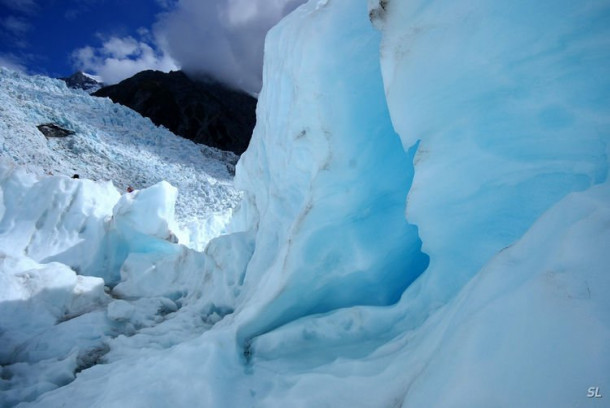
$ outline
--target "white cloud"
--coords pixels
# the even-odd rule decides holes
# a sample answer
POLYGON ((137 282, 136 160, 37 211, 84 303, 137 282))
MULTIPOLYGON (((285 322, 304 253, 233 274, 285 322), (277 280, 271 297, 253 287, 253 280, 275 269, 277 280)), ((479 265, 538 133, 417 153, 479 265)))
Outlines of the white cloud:
POLYGON ((167 72, 178 68, 174 61, 166 54, 157 50, 151 45, 143 41, 137 40, 132 37, 111 37, 104 42, 100 48, 94 48, 89 46, 78 49, 73 53, 76 68, 80 70, 100 76, 106 84, 114 84, 141 71, 150 69, 167 72))
POLYGON ((123 38, 113 37, 106 41, 103 45, 103 54, 111 56, 114 58, 123 59, 127 57, 137 55, 141 50, 141 44, 132 37, 125 37, 123 38))
POLYGON ((164 71, 174 70, 179 66, 188 73, 196 75, 210 75, 232 86, 254 93, 258 92, 261 86, 264 40, 267 31, 283 17, 307 0, 154 0, 166 10, 159 14, 157 23, 151 31, 145 28, 138 29, 138 37, 113 37, 104 40, 100 48, 86 47, 76 50, 73 54, 75 68, 99 75, 108 83, 115 83, 144 69, 154 69, 164 71))
POLYGON ((259 92, 261 84, 264 39, 266 32, 284 16, 306 0, 179 0, 171 10, 161 15, 159 21, 155 27, 155 31, 164 50, 189 73, 211 75, 231 85, 252 92, 259 92))

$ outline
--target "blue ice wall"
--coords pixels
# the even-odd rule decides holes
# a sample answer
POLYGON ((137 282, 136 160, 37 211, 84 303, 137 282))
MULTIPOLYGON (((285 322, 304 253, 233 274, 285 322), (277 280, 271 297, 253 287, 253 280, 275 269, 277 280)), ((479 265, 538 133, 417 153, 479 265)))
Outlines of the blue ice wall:
POLYGON ((251 222, 257 227, 256 248, 247 271, 245 284, 250 287, 251 298, 248 309, 243 311, 246 321, 240 331, 241 339, 248 339, 303 316, 358 305, 388 305, 397 302, 403 292, 427 267, 428 257, 420 251, 421 243, 416 228, 405 220, 405 202, 413 176, 413 150, 405 152, 391 122, 386 104, 379 63, 380 34, 371 25, 364 6, 355 7, 349 2, 311 2, 296 11, 269 34, 266 42, 265 85, 259 99, 258 121, 250 147, 238 165, 236 185, 246 191, 248 212, 256 215, 251 222))
POLYGON ((407 218, 419 226, 425 252, 432 257, 424 293, 442 303, 451 297, 499 251, 517 241, 545 211, 571 192, 582 191, 607 179, 610 132, 610 2, 606 0, 574 1, 415 0, 393 0, 388 3, 383 18, 376 23, 382 29, 381 62, 388 104, 394 126, 407 148, 420 141, 415 161, 415 174, 407 208, 407 218))

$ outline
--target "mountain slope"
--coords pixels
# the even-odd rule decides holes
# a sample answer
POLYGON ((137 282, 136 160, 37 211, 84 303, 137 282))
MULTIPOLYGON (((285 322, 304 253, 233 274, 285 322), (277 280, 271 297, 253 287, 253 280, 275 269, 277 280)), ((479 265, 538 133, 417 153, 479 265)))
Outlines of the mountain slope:
POLYGON ((256 99, 242 92, 230 89, 220 83, 212 81, 194 81, 180 71, 165 73, 158 71, 143 71, 117 84, 103 88, 94 93, 95 96, 109 97, 115 102, 127 106, 152 120, 155 124, 164 126, 176 134, 199 143, 240 154, 247 148, 255 122, 256 99))
MULTIPOLYGON (((201 251, 211 238, 222 234, 240 195, 233 188, 232 175, 237 157, 231 153, 196 144, 160 128, 130 109, 67 87, 64 82, 40 76, 31 77, 2 68, 0 74, 0 212, 0 406, 7 407, 34 400, 41 394, 70 383, 78 373, 100 363, 112 348, 120 354, 186 340, 211 326, 199 309, 174 319, 169 315, 181 308, 197 289, 207 256, 201 251), (150 341, 139 343, 124 342, 125 336, 132 336, 143 329, 150 341)), ((218 318, 221 309, 209 306, 210 322, 218 318)))
POLYGON ((76 89, 80 89, 85 91, 90 94, 95 92, 103 87, 104 85, 99 78, 94 77, 90 75, 86 74, 81 71, 79 71, 68 77, 58 78, 65 82, 69 88, 76 89))
POLYGON ((139 190, 165 179, 180 190, 177 202, 177 218, 182 225, 194 221, 207 219, 211 214, 229 211, 235 204, 239 196, 232 186, 232 173, 236 158, 233 154, 193 143, 155 125, 132 110, 104 99, 92 97, 80 91, 70 89, 61 81, 38 76, 31 77, 1 68, 0 73, 0 99, 4 102, 0 114, 0 154, 37 175, 52 174, 70 176, 77 173, 81 178, 112 181, 122 192, 129 186, 139 190), (73 132, 72 136, 57 138, 46 138, 36 126, 51 123, 73 132))

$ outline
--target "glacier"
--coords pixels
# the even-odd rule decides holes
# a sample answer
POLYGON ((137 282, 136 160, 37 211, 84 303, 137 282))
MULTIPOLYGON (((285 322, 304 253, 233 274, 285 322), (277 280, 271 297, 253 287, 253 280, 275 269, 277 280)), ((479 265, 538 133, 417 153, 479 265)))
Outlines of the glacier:
POLYGON ((362 0, 311 0, 283 19, 266 37, 263 84, 252 142, 236 166, 235 187, 244 193, 223 233, 200 223, 203 235, 215 238, 196 247, 177 236, 176 189, 163 181, 131 194, 119 194, 110 183, 33 174, 14 164, 0 164, 2 204, 0 214, 2 367, 0 401, 7 406, 188 407, 545 407, 604 406, 605 398, 586 398, 591 386, 605 394, 610 388, 610 274, 609 112, 610 4, 607 0, 537 2, 362 0))
POLYGON ((183 231, 182 240, 195 248, 202 249, 210 238, 208 231, 223 232, 232 209, 240 199, 239 193, 232 187, 232 164, 238 158, 231 153, 196 144, 175 135, 126 107, 113 103, 107 98, 93 98, 84 91, 71 89, 61 80, 54 80, 41 76, 29 76, 0 67, 0 100, 4 103, 0 114, 0 155, 5 162, 17 164, 37 176, 57 175, 70 176, 77 174, 82 178, 98 181, 110 181, 122 192, 128 188, 143 189, 164 180, 180 189, 176 204, 176 220, 183 231), (51 123, 73 132, 73 136, 65 138, 46 138, 35 126, 51 123))
MULTIPOLYGON (((0 152, 0 287, 0 342, 2 373, 0 391, 0 406, 8 406, 34 400, 42 394, 73 381, 77 373, 100 362, 110 351, 109 341, 124 345, 121 349, 142 348, 134 334, 153 328, 182 306, 180 299, 189 295, 200 280, 199 270, 205 256, 200 252, 212 238, 223 234, 240 195, 233 187, 231 166, 235 156, 178 137, 131 111, 106 99, 94 98, 83 92, 68 89, 63 82, 39 76, 32 77, 0 68, 0 152), (56 123, 74 133, 69 137, 48 139, 35 128, 42 123, 56 123), (127 185, 136 189, 126 194, 127 185)), ((194 335, 211 324, 191 314, 174 330, 183 334, 175 338, 159 337, 159 342, 166 345, 194 335)), ((218 310, 210 306, 209 320, 218 319, 218 310)))

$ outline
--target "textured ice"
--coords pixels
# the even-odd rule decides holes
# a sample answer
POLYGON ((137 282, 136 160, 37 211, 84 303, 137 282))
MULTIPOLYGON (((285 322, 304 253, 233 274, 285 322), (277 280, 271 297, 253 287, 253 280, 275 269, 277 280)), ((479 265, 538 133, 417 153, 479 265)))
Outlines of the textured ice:
POLYGON ((227 292, 228 285, 219 284, 217 294, 212 287, 206 291, 206 303, 200 304, 202 280, 234 279, 230 271, 205 271, 207 255, 179 244, 173 232, 176 189, 165 182, 121 196, 110 183, 56 176, 35 176, 13 164, 1 163, 0 193, 3 198, 0 238, 0 362, 2 366, 2 387, 0 391, 0 406, 13 406, 19 402, 32 401, 44 393, 72 382, 78 373, 102 362, 112 361, 143 350, 165 349, 195 336, 232 311, 236 294, 227 292))
MULTIPOLYGON (((150 120, 123 106, 112 103, 108 98, 93 98, 84 91, 67 88, 64 82, 40 76, 29 76, 0 68, 0 152, 1 157, 26 168, 29 172, 39 176, 48 174, 70 176, 77 174, 83 179, 110 181, 122 192, 129 186, 138 190, 165 180, 179 189, 176 207, 176 217, 179 224, 190 229, 183 239, 210 239, 209 235, 201 234, 199 224, 222 223, 217 229, 223 231, 226 214, 239 201, 239 194, 232 188, 231 169, 235 157, 231 153, 200 145, 174 135, 166 129, 155 126, 150 120), (46 139, 36 126, 44 123, 53 123, 76 133, 71 137, 46 139)), ((192 246, 201 248, 204 244, 193 240, 192 246)))
MULTIPOLYGON (((55 330, 60 322, 68 322, 88 313, 86 319, 90 320, 96 316, 88 312, 107 304, 107 296, 104 292, 104 283, 101 278, 78 276, 68 267, 59 263, 38 264, 30 258, 0 254, 0 361, 3 381, 0 402, 3 406, 11 406, 16 402, 33 399, 42 393, 64 385, 74 379, 76 370, 85 355, 90 352, 93 348, 90 340, 72 331, 69 336, 55 330)), ((79 324, 79 330, 87 330, 86 324, 79 324)))
POLYGON ((194 290, 201 281, 206 255, 177 243, 174 213, 177 190, 165 181, 148 188, 121 195, 111 183, 59 176, 35 175, 7 160, 0 162, 0 195, 2 199, 0 229, 0 356, 1 372, 0 406, 12 406, 23 401, 33 401, 42 394, 72 382, 79 372, 116 356, 123 356, 128 350, 167 347, 195 336, 228 311, 208 304, 209 318, 195 310, 172 321, 169 329, 164 323, 191 298, 197 299, 201 293, 194 290), (124 335, 133 336, 131 341, 121 340, 124 335))
MULTIPOLYGON (((610 5, 607 1, 573 2, 415 1, 313 0, 293 12, 269 33, 266 43, 264 78, 253 141, 237 166, 237 186, 246 192, 227 234, 216 238, 201 253, 177 244, 172 237, 172 189, 164 184, 121 198, 104 224, 103 252, 114 254, 113 275, 105 278, 112 301, 102 294, 94 310, 56 325, 19 349, 35 360, 13 360, 2 369, 3 402, 26 406, 179 407, 545 407, 604 406, 605 398, 586 400, 588 387, 610 390, 610 302, 609 297, 610 187, 607 180, 610 128, 608 106, 610 5)), ((62 269, 66 279, 75 276, 63 265, 31 262, 32 267, 62 269)), ((15 191, 33 189, 37 181, 22 176, 15 191)), ((5 205, 3 220, 18 219, 19 208, 5 205)), ((69 304, 73 296, 69 284, 60 297, 69 304)), ((26 254, 18 253, 6 259, 19 263, 26 254)), ((40 315, 54 320, 53 308, 40 315)))
POLYGON ((436 291, 441 299, 452 295, 496 253, 519 238, 545 210, 572 191, 581 191, 607 180, 610 83, 607 68, 610 64, 608 12, 608 1, 590 1, 585 4, 566 1, 511 2, 438 0, 431 3, 424 1, 389 1, 382 25, 381 64, 393 125, 407 148, 419 141, 415 175, 407 206, 407 217, 419 226, 424 248, 432 260, 425 280, 431 280, 428 290, 436 291))
POLYGON ((261 114, 249 148, 238 164, 236 186, 244 190, 249 213, 256 214, 251 221, 257 228, 256 247, 246 274, 245 285, 251 286, 252 298, 242 316, 255 315, 238 331, 244 341, 303 316, 359 305, 388 305, 397 302, 404 290, 427 266, 427 256, 421 253, 417 229, 404 218, 404 204, 413 174, 412 161, 413 151, 404 152, 392 127, 385 100, 378 59, 379 35, 372 27, 362 9, 346 2, 324 4, 313 2, 301 8, 267 35, 266 51, 267 55, 288 55, 295 41, 301 43, 300 58, 288 59, 266 58, 263 81, 275 84, 263 88, 258 102, 273 109, 271 115, 261 114))
POLYGON ((519 241, 494 257, 477 275, 448 307, 437 325, 443 329, 436 333, 424 334, 425 338, 440 338, 421 373, 415 378, 403 406, 487 407, 497 405, 526 406, 605 406, 606 401, 586 399, 588 387, 609 388, 610 382, 607 369, 610 365, 610 301, 606 295, 610 285, 608 244, 610 240, 610 186, 605 183, 581 193, 572 193, 541 216, 519 241))

